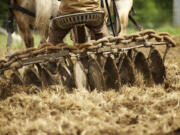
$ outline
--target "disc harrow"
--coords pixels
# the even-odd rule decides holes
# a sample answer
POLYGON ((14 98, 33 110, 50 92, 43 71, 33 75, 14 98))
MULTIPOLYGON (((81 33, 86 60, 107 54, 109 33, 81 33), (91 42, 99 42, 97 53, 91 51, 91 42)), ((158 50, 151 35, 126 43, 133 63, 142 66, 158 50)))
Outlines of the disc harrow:
POLYGON ((145 30, 134 34, 115 37, 106 37, 102 39, 95 41, 88 42, 81 44, 77 44, 73 46, 70 46, 64 43, 55 46, 49 43, 42 44, 37 48, 31 48, 24 51, 20 51, 16 52, 4 60, 0 60, 0 76, 1 80, 5 80, 10 79, 13 83, 21 85, 36 85, 40 87, 45 87, 49 85, 60 84, 66 86, 70 89, 75 88, 83 88, 91 90, 95 89, 102 90, 110 89, 114 89, 118 90, 123 84, 132 85, 136 82, 136 73, 142 74, 145 83, 148 84, 152 83, 159 84, 163 83, 166 76, 166 73, 164 63, 169 48, 174 47, 176 43, 173 41, 168 33, 157 33, 152 30, 145 30), (161 58, 161 55, 157 48, 159 46, 163 46, 165 47, 163 56, 161 58), (11 69, 12 75, 6 75, 6 72, 10 72, 11 69))

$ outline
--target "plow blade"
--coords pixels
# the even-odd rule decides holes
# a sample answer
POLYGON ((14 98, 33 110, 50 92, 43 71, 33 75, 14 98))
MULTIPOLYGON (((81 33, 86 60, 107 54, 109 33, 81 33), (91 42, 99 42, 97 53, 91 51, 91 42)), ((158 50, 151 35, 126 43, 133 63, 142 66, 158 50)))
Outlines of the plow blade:
POLYGON ((23 80, 25 85, 32 85, 41 86, 41 78, 39 74, 37 68, 36 70, 34 66, 29 66, 31 67, 25 67, 25 69, 23 73, 23 80))
POLYGON ((56 80, 55 76, 53 76, 52 72, 56 72, 54 68, 54 71, 51 71, 46 68, 47 63, 46 65, 41 64, 37 64, 38 69, 40 77, 42 87, 44 87, 44 88, 50 85, 53 85, 58 84, 58 80, 56 80))
POLYGON ((45 70, 48 71, 52 74, 56 74, 58 71, 58 62, 49 62, 43 66, 47 69, 45 70))
POLYGON ((88 89, 88 82, 87 77, 84 66, 83 65, 80 61, 77 61, 74 65, 74 79, 76 87, 76 88, 81 89, 88 89))
POLYGON ((18 85, 23 85, 24 83, 24 81, 22 77, 18 71, 17 70, 12 73, 10 79, 11 77, 11 82, 18 85))
POLYGON ((89 83, 91 90, 97 89, 98 90, 105 90, 105 81, 102 70, 100 66, 96 60, 92 59, 89 60, 88 73, 88 77, 89 83))
POLYGON ((74 88, 75 86, 74 77, 72 72, 69 67, 69 66, 66 65, 65 61, 63 61, 61 62, 60 63, 58 68, 59 72, 61 81, 63 85, 70 89, 74 88))
POLYGON ((128 84, 132 85, 135 81, 135 74, 133 64, 131 59, 125 54, 123 54, 119 60, 118 68, 121 82, 122 85, 127 84, 128 84))
POLYGON ((110 57, 108 57, 105 64, 104 69, 104 73, 103 73, 105 80, 106 88, 109 89, 114 89, 118 90, 120 87, 120 78, 118 68, 116 64, 115 60, 110 57))
POLYGON ((149 64, 147 60, 142 52, 138 52, 135 57, 134 63, 135 67, 135 68, 137 71, 138 72, 142 74, 146 84, 147 84, 151 85, 152 83, 152 77, 151 72, 149 66, 149 64))
POLYGON ((154 48, 151 52, 149 59, 151 72, 152 72, 152 77, 155 83, 157 84, 161 84, 163 83, 166 76, 166 73, 164 64, 161 56, 159 52, 155 49, 154 48))

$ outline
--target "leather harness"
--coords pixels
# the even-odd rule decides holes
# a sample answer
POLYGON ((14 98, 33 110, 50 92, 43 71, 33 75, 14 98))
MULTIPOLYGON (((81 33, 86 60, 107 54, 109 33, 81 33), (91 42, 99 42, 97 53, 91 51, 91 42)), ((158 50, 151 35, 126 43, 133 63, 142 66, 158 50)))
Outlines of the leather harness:
POLYGON ((17 4, 17 0, 14 0, 14 3, 12 4, 11 5, 10 0, 8 0, 9 14, 7 28, 7 32, 9 33, 13 33, 14 31, 13 22, 14 24, 14 15, 13 10, 16 10, 21 11, 21 12, 26 14, 32 17, 35 17, 35 13, 32 12, 22 7, 17 4))
POLYGON ((35 12, 34 14, 31 10, 30 12, 29 10, 22 7, 17 4, 17 0, 14 0, 14 3, 12 4, 11 5, 9 1, 9 9, 12 13, 12 10, 16 10, 21 11, 21 12, 26 14, 32 17, 35 17, 35 12))

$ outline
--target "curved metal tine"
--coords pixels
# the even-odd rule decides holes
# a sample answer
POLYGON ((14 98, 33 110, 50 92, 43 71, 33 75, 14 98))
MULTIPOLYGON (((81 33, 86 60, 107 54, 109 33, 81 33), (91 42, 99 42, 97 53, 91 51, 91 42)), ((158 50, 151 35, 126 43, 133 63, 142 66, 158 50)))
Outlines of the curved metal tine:
POLYGON ((153 49, 150 55, 149 59, 151 72, 152 72, 152 77, 155 83, 157 84, 161 84, 163 83, 165 78, 166 78, 166 72, 164 64, 161 56, 159 52, 155 49, 153 49))
POLYGON ((138 52, 138 50, 134 49, 132 49, 127 52, 127 56, 132 60, 130 61, 135 61, 135 58, 138 52))
POLYGON ((68 88, 70 89, 68 90, 72 90, 73 87, 74 89, 75 85, 75 84, 72 72, 71 71, 66 64, 65 61, 61 61, 59 64, 58 70, 59 70, 60 77, 62 84, 68 88))
POLYGON ((99 64, 103 70, 104 71, 105 64, 107 60, 108 59, 101 54, 98 54, 97 56, 97 60, 99 64))
POLYGON ((120 63, 118 67, 119 71, 120 78, 122 86, 124 84, 128 84, 132 85, 135 81, 135 74, 133 64, 131 60, 128 56, 124 54, 122 59, 120 59, 120 60, 119 64, 120 63))
POLYGON ((13 70, 13 73, 11 74, 10 79, 13 84, 22 85, 24 84, 23 78, 22 77, 18 70, 13 70))
POLYGON ((118 69, 118 71, 121 66, 123 62, 123 60, 126 55, 127 54, 123 53, 119 55, 120 56, 116 58, 116 62, 118 69))
POLYGON ((44 88, 50 85, 54 85, 58 83, 58 82, 55 78, 51 73, 51 71, 48 71, 50 70, 46 68, 47 63, 46 65, 40 64, 42 65, 38 64, 37 63, 38 70, 40 75, 42 87, 44 88))
POLYGON ((73 71, 74 75, 74 79, 76 87, 76 88, 81 89, 88 89, 88 82, 87 77, 84 66, 82 64, 80 61, 77 61, 74 65, 74 70, 73 71))
POLYGON ((127 54, 130 59, 133 60, 133 50, 132 49, 128 51, 127 54))
POLYGON ((150 85, 154 82, 152 82, 152 77, 149 65, 147 60, 142 52, 137 52, 137 54, 136 54, 134 62, 135 68, 138 72, 142 73, 143 77, 144 77, 145 83, 150 85))
POLYGON ((105 82, 102 70, 100 66, 96 60, 92 59, 89 60, 88 73, 88 79, 91 90, 97 89, 98 90, 105 90, 105 82))
POLYGON ((107 89, 112 89, 110 88, 114 89, 119 90, 120 86, 120 78, 118 68, 115 62, 115 60, 111 59, 113 58, 108 57, 104 67, 104 73, 103 73, 105 80, 105 82, 107 89))
POLYGON ((170 48, 169 46, 166 46, 166 49, 164 53, 163 59, 163 63, 165 63, 165 60, 168 52, 170 48))
POLYGON ((41 87, 41 79, 37 70, 38 69, 35 69, 34 65, 32 66, 24 67, 26 68, 23 73, 23 78, 25 85, 35 85, 41 87))
POLYGON ((68 56, 65 60, 66 65, 71 72, 73 72, 73 65, 74 65, 72 61, 68 56))

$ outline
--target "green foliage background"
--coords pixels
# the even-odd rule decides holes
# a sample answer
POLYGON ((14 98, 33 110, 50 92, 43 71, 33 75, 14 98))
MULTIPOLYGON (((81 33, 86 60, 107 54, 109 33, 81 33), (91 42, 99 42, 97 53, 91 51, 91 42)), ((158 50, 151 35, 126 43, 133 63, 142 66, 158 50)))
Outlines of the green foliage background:
POLYGON ((7 23, 8 13, 8 1, 10 0, 0 0, 0 26, 3 25, 1 26, 5 27, 7 23))
MULTIPOLYGON (((136 20, 140 23, 145 27, 147 27, 152 28, 157 27, 168 24, 172 24, 172 19, 173 11, 172 13, 173 5, 173 0, 134 0, 134 7, 137 13, 136 20)), ((0 25, 4 27, 5 27, 7 21, 8 13, 8 0, 0 0, 0 25)), ((132 26, 131 22, 130 25, 131 26, 132 26)))
POLYGON ((137 12, 137 14, 136 19, 145 26, 148 27, 158 27, 163 25, 172 24, 173 8, 173 0, 134 0, 134 7, 137 12))

